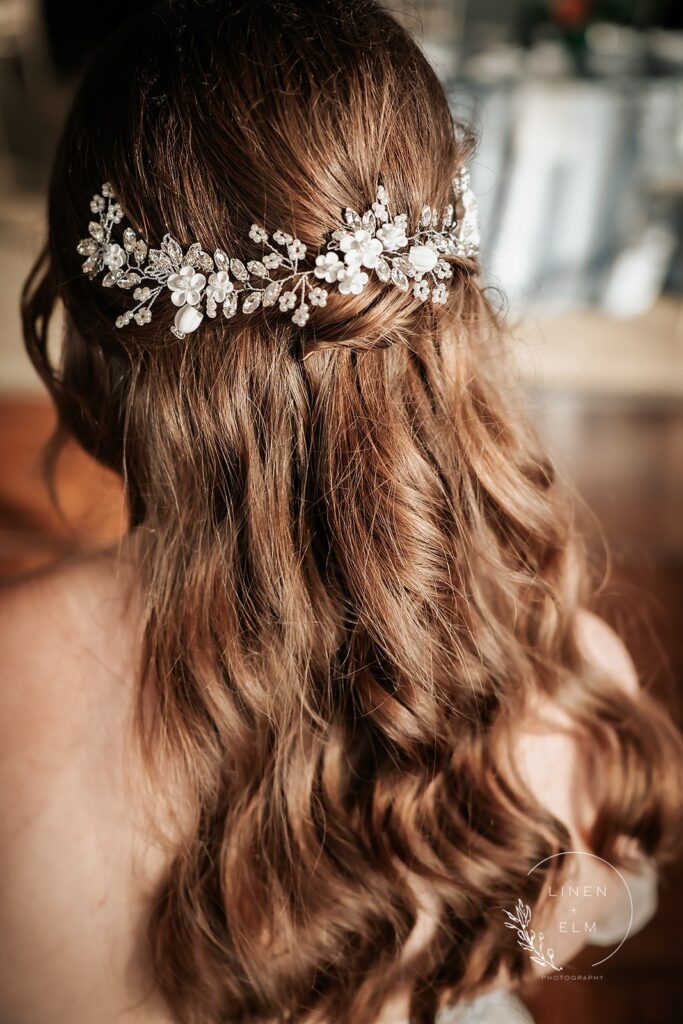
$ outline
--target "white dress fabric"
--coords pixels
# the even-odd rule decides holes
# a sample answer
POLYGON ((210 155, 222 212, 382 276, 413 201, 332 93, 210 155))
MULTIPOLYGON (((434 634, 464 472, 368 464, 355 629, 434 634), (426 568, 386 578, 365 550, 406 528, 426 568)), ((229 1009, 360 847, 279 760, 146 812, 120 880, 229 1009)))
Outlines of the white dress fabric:
POLYGON ((437 1024, 533 1024, 533 1019, 527 1009, 514 994, 504 989, 495 989, 455 1007, 442 1010, 436 1017, 437 1024))
MULTIPOLYGON (((436 1017, 437 1024, 533 1024, 533 1019, 528 1010, 513 992, 498 988, 452 1008, 443 1009, 436 1017)), ((627 885, 632 899, 632 918, 628 938, 641 930, 653 917, 658 906, 657 889, 657 871, 649 862, 645 862, 640 872, 622 870, 621 874, 627 885)), ((588 944, 592 946, 617 946, 624 937, 631 913, 628 897, 622 898, 601 921, 588 944)))
POLYGON ((657 886, 658 878, 656 868, 648 861, 644 860, 640 872, 630 871, 622 869, 620 873, 630 892, 631 902, 626 894, 626 888, 621 894, 621 898, 602 919, 597 922, 597 927, 590 940, 590 945, 609 946, 619 944, 626 934, 630 937, 642 929, 652 918, 657 910, 658 902, 657 886))

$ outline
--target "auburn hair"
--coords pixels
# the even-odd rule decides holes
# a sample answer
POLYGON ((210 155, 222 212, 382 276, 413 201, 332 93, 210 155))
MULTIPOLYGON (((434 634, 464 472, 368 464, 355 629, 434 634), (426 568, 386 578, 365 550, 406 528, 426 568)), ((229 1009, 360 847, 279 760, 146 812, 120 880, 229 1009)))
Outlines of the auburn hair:
POLYGON ((410 36, 373 0, 160 0, 142 4, 135 17, 105 41, 88 66, 65 126, 50 179, 48 244, 25 286, 23 306, 27 347, 55 402, 62 431, 124 479, 132 528, 141 539, 139 576, 145 611, 137 733, 151 780, 172 772, 191 795, 191 823, 149 912, 149 949, 157 979, 181 1024, 258 1021, 372 1023, 396 986, 409 984, 411 1024, 432 1022, 438 1006, 476 993, 506 967, 513 981, 528 976, 530 961, 505 933, 500 907, 538 900, 546 875, 529 867, 569 846, 568 829, 499 768, 495 752, 539 693, 563 706, 600 765, 600 804, 589 845, 618 866, 620 836, 633 836, 655 858, 670 856, 676 837, 682 746, 663 710, 646 692, 635 699, 585 661, 577 635, 577 614, 591 599, 589 577, 568 498, 511 393, 501 319, 468 259, 455 259, 447 303, 439 308, 372 280, 359 296, 335 294, 299 329, 275 308, 208 322, 182 342, 168 332, 176 308, 162 296, 150 324, 117 330, 112 322, 132 299, 84 276, 76 249, 92 194, 110 180, 132 226, 152 243, 169 230, 184 246, 198 239, 254 259, 260 254, 247 235, 252 221, 291 231, 316 251, 343 208, 367 209, 381 176, 396 207, 416 223, 422 202, 446 206, 452 176, 471 156, 475 140, 453 117, 437 77, 410 36), (437 922, 423 949, 402 958, 419 911, 415 880, 438 897, 437 922), (48 351, 48 327, 58 301, 68 314, 59 354, 48 351))

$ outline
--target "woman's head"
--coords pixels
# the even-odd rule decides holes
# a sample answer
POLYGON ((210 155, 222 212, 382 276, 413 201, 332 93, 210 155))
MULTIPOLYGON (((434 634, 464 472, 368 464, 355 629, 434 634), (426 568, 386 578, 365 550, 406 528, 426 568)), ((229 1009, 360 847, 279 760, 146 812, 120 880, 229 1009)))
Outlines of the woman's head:
MULTIPOLYGON (((82 229, 86 198, 94 191, 92 182, 111 181, 130 221, 149 239, 160 239, 166 230, 182 241, 213 239, 216 245, 250 247, 252 256, 261 254, 248 235, 251 222, 284 226, 317 250, 345 207, 364 210, 374 199, 377 182, 382 178, 394 203, 416 224, 424 201, 443 208, 450 198, 452 177, 470 155, 472 140, 463 130, 455 132, 447 101, 430 66, 391 18, 379 16, 375 3, 329 4, 207 2, 145 4, 140 16, 94 57, 60 147, 52 181, 52 256, 75 274, 78 264, 71 241, 82 229)), ((410 324, 418 305, 377 286, 341 303, 332 299, 305 341, 332 339, 335 343, 381 337, 393 317, 410 324)), ((106 300, 79 277, 65 302, 81 330, 105 327, 106 300)), ((114 309, 122 297, 112 293, 110 303, 114 309)))
MULTIPOLYGON (((101 181, 111 181, 129 222, 153 243, 168 231, 184 244, 200 239, 228 248, 237 240, 244 257, 261 255, 247 235, 252 221, 286 228, 317 250, 345 207, 365 210, 381 177, 394 202, 416 224, 423 201, 442 207, 451 199, 451 179, 472 153, 472 137, 462 129, 455 130, 444 93, 429 65, 403 31, 373 3, 167 2, 148 3, 93 57, 66 125, 53 170, 50 193, 49 276, 44 283, 45 298, 59 295, 69 316, 70 339, 64 353, 64 385, 60 390, 63 419, 90 451, 121 470, 121 453, 103 441, 99 417, 123 412, 117 397, 128 375, 148 359, 167 367, 175 380, 186 346, 169 343, 168 329, 175 311, 168 292, 155 306, 154 322, 142 328, 132 323, 123 333, 113 328, 115 317, 133 304, 115 288, 104 292, 82 273, 73 241, 82 236, 87 201, 101 181), (68 380, 73 376, 78 401, 69 396, 68 380), (83 407, 88 392, 94 409, 83 407)), ((277 310, 259 312, 260 331, 240 315, 232 323, 205 321, 190 345, 204 354, 253 342, 239 340, 268 335, 270 352, 279 346, 299 355, 322 346, 374 347, 405 339, 439 315, 404 293, 373 280, 360 296, 334 294, 301 333, 277 310)), ((50 388, 56 385, 46 367, 45 340, 39 331, 32 344, 34 357, 50 388)), ((461 260, 454 303, 468 290, 472 265, 461 260)))
POLYGON ((652 707, 636 721, 616 689, 593 682, 574 639, 575 616, 587 586, 582 560, 551 466, 510 400, 497 321, 469 260, 455 260, 447 305, 437 309, 376 281, 358 296, 334 296, 301 330, 276 309, 209 322, 182 341, 168 333, 176 307, 161 297, 150 325, 112 326, 127 299, 83 275, 75 244, 83 234, 83 208, 102 181, 110 181, 131 225, 152 242, 168 231, 181 242, 247 240, 252 221, 290 231, 317 251, 343 207, 367 208, 380 176, 396 204, 415 224, 422 203, 447 204, 453 175, 471 157, 471 136, 454 128, 444 92, 415 44, 375 2, 165 0, 150 4, 102 47, 89 66, 64 132, 51 179, 49 248, 27 284, 23 306, 28 349, 54 397, 63 428, 125 479, 132 519, 144 541, 139 573, 146 606, 142 678, 156 698, 146 746, 150 764, 171 762, 191 785, 194 827, 163 886, 149 927, 158 979, 183 1021, 302 1020, 317 1012, 336 1022, 372 1021, 385 994, 402 979, 411 984, 414 1020, 429 1021, 444 992, 466 993, 494 976, 502 961, 519 973, 524 962, 505 941, 500 907, 538 894, 528 868, 566 843, 568 833, 524 792, 499 779, 493 749, 537 690, 566 700, 592 746, 611 750, 611 790, 600 823, 600 852, 609 856, 619 830, 628 830, 655 850, 671 805, 664 786, 641 796, 644 764, 656 775, 675 742, 652 707), (433 888, 441 908, 433 937, 403 976, 397 966, 418 910, 410 875, 433 888), (69 313, 59 367, 50 364, 46 330, 57 298, 69 313), (622 722, 624 759, 604 741, 615 715, 622 722))

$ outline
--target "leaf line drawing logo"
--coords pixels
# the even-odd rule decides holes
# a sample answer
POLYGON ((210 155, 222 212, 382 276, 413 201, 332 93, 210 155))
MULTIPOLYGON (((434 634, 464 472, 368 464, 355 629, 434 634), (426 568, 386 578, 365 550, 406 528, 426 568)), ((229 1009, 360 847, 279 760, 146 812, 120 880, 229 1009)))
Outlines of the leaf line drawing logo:
POLYGON ((505 927, 516 931, 518 944, 533 955, 529 959, 543 967, 548 967, 559 972, 563 970, 562 966, 555 965, 555 951, 549 947, 544 952, 544 933, 540 932, 537 937, 534 930, 530 929, 531 919, 531 909, 520 898, 517 902, 514 913, 503 909, 509 920, 505 922, 505 927))

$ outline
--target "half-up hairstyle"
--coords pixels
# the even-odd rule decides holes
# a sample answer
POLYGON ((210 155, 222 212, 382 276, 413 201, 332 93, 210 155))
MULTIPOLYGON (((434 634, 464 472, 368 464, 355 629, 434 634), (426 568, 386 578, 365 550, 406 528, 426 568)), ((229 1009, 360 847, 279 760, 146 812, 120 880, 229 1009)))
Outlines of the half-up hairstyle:
POLYGON ((95 55, 80 87, 54 163, 49 200, 49 244, 24 289, 26 346, 57 406, 62 429, 125 480, 132 527, 141 538, 140 583, 145 609, 137 734, 151 780, 177 779, 189 802, 188 825, 150 910, 149 947, 156 977, 180 1024, 319 1021, 372 1024, 388 995, 408 984, 412 1024, 432 1022, 439 1004, 471 995, 507 969, 513 981, 527 976, 531 963, 505 932, 501 907, 537 903, 545 876, 531 866, 571 845, 568 829, 500 768, 495 754, 539 694, 566 708, 605 780, 590 848, 619 865, 618 837, 629 835, 660 860, 674 847, 681 751, 678 735, 647 692, 634 698, 583 660, 576 619, 591 594, 567 496, 511 396, 499 318, 478 280, 474 261, 454 258, 447 303, 436 308, 373 279, 359 296, 336 294, 300 329, 275 308, 227 321, 219 316, 181 342, 168 333, 175 308, 162 296, 151 324, 114 328, 127 296, 88 280, 76 250, 90 196, 109 180, 133 227, 152 242, 168 231, 185 246, 199 238, 228 248, 231 239, 247 240, 251 222, 286 229, 317 251, 343 208, 366 209, 381 176, 396 206, 416 222, 422 201, 445 207, 452 177, 473 155, 471 135, 455 124, 436 76, 410 37, 372 0, 161 0, 148 4, 95 55), (418 915, 420 886, 436 897, 436 923, 421 950, 407 946, 418 915), (56 364, 48 353, 48 326, 58 300, 66 307, 66 332, 56 364))

